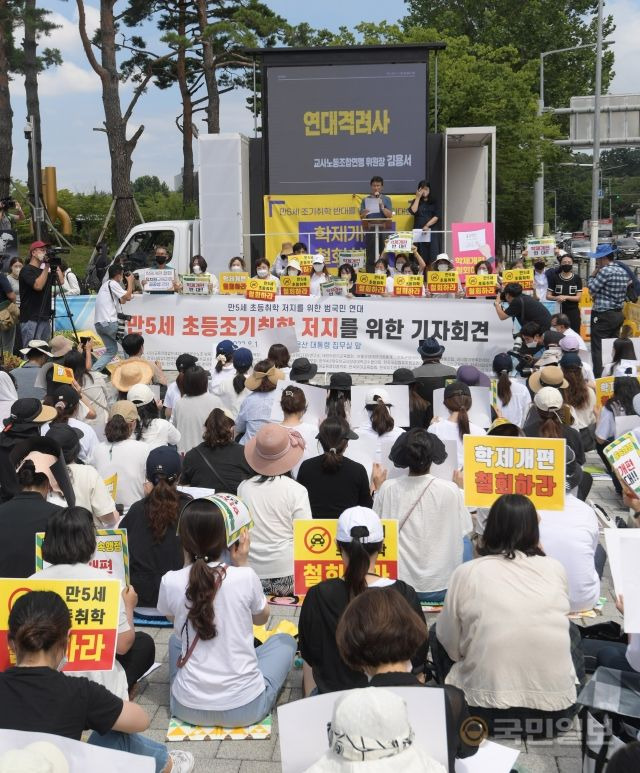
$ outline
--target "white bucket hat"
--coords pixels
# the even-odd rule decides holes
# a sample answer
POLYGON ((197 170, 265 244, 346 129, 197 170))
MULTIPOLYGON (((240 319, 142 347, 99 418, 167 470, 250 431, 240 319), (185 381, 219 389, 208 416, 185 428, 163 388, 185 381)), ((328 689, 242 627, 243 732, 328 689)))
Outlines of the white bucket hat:
POLYGON ((319 760, 307 769, 310 773, 339 773, 365 771, 376 771, 393 773, 446 773, 445 767, 431 757, 415 743, 414 732, 409 723, 406 702, 394 692, 377 687, 349 690, 347 694, 337 699, 334 705, 332 720, 328 727, 329 751, 319 760))

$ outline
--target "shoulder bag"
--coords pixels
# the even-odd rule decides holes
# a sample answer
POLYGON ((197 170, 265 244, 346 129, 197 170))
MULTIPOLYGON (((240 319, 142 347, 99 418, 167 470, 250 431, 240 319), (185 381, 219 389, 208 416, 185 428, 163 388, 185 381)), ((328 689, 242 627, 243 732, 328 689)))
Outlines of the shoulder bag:
POLYGON ((401 531, 426 492, 435 479, 432 477, 413 504, 400 521, 398 527, 398 531, 401 531))

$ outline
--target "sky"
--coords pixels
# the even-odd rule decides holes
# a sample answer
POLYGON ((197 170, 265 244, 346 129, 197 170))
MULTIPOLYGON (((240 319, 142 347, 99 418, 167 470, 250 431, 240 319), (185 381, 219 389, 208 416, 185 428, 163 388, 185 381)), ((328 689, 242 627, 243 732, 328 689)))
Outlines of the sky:
MULTIPOLYGON (((93 130, 104 121, 99 78, 90 67, 83 51, 78 32, 76 3, 72 1, 46 0, 40 4, 52 11, 51 19, 60 25, 41 45, 60 48, 63 65, 40 74, 39 83, 43 149, 42 164, 56 166, 58 187, 76 191, 109 190, 109 159, 105 133, 93 130)), ((145 128, 134 154, 132 178, 144 175, 156 175, 173 187, 174 179, 181 169, 181 138, 174 121, 180 111, 177 87, 163 92, 152 86, 140 99, 129 124, 129 135, 142 123, 145 128)), ((343 0, 266 0, 267 5, 292 23, 308 22, 312 26, 337 30, 340 25, 351 27, 361 21, 365 7, 366 21, 377 22, 384 20, 393 23, 406 14, 404 0, 387 0, 383 3, 362 4, 343 0)), ((638 41, 640 37, 640 0, 609 0, 604 12, 613 14, 617 29, 614 34, 615 76, 610 93, 638 93, 637 69, 639 64, 638 41)), ((14 116, 13 146, 13 177, 26 180, 27 147, 23 132, 26 111, 23 84, 19 77, 11 82, 11 97, 14 116)), ((221 96, 220 120, 222 132, 240 132, 252 136, 254 119, 245 104, 247 92, 235 91, 221 96)), ((97 27, 99 16, 97 0, 85 0, 87 25, 91 30, 97 27)), ((123 111, 132 95, 132 87, 126 83, 121 89, 123 111)), ((150 44, 157 31, 150 25, 143 30, 150 44)), ((117 0, 116 10, 125 3, 117 0)))

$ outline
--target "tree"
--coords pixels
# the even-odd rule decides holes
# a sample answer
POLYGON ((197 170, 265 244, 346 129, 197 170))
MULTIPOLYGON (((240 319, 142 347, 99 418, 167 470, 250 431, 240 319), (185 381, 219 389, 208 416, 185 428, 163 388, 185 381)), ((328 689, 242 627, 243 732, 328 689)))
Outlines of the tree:
POLYGON ((37 53, 38 38, 43 35, 47 36, 59 26, 51 22, 48 18, 50 11, 36 8, 36 0, 24 0, 22 8, 22 21, 24 25, 24 35, 22 53, 21 57, 16 56, 16 68, 24 74, 27 114, 34 117, 35 151, 35 165, 32 158, 31 143, 29 143, 28 178, 28 185, 32 206, 36 207, 41 204, 34 199, 34 185, 33 172, 34 166, 39 180, 41 175, 41 132, 38 87, 38 73, 48 67, 61 64, 60 50, 47 48, 43 49, 39 57, 37 53))
POLYGON ((76 0, 79 16, 79 32, 85 54, 92 68, 100 78, 105 118, 103 130, 107 136, 111 165, 111 188, 115 203, 116 236, 121 242, 136 220, 131 179, 132 155, 144 130, 144 125, 140 125, 131 136, 127 139, 127 126, 136 105, 154 74, 150 64, 135 77, 136 87, 127 108, 122 112, 119 89, 121 77, 128 77, 118 67, 117 55, 121 48, 116 41, 120 18, 113 10, 117 0, 100 0, 100 30, 95 40, 91 41, 87 33, 84 0, 76 0), (94 52, 94 46, 100 51, 100 62, 94 52))
POLYGON ((0 198, 8 196, 10 192, 13 147, 12 143, 13 113, 11 106, 9 87, 9 80, 10 61, 12 57, 14 48, 14 27, 16 23, 15 6, 7 0, 0 0, 0 198))
POLYGON ((134 179, 136 180, 132 183, 134 194, 143 196, 160 194, 167 195, 170 193, 169 188, 166 183, 160 180, 157 176, 144 175, 134 179))
MULTIPOLYGON (((407 0, 408 15, 401 21, 405 30, 418 27, 437 27, 440 34, 447 36, 466 36, 472 44, 482 44, 492 48, 513 47, 519 52, 513 66, 520 67, 532 61, 539 63, 539 54, 545 51, 596 42, 596 26, 597 0, 532 0, 516 3, 511 0, 407 0)), ((545 61, 545 103, 554 107, 568 106, 570 96, 593 94, 595 76, 594 57, 595 47, 548 57, 545 61)), ((605 93, 613 73, 613 54, 609 52, 604 55, 602 85, 605 93)), ((605 37, 615 30, 612 17, 608 16, 605 20, 603 29, 605 37)))

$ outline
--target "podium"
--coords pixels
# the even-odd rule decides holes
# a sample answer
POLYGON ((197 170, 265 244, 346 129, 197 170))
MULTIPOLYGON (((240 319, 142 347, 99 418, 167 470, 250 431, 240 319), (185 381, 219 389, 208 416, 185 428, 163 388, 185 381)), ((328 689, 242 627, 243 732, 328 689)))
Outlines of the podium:
MULTIPOLYGON (((372 240, 375 253, 373 259, 374 264, 380 255, 380 234, 393 234, 392 219, 381 217, 365 218, 361 220, 365 234, 365 241, 368 248, 372 240)), ((367 264, 369 264, 370 260, 369 254, 369 249, 367 249, 367 264)), ((371 268, 367 265, 367 269, 371 268)))

